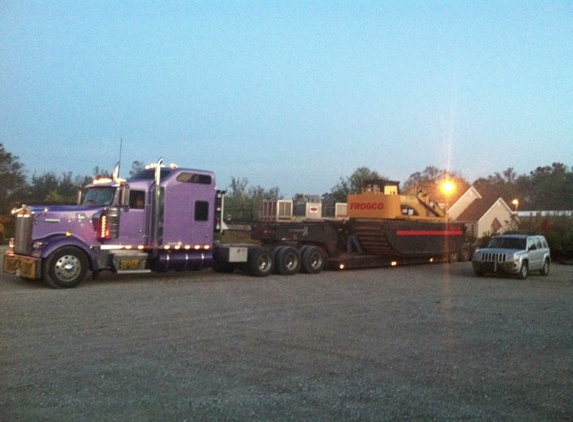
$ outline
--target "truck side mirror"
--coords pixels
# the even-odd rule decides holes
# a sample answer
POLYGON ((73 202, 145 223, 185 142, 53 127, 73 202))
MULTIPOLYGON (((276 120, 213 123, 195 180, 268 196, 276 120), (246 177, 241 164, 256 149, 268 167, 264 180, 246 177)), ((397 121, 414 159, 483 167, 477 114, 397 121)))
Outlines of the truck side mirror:
POLYGON ((77 192, 76 201, 77 205, 82 205, 83 201, 83 185, 79 184, 77 186, 77 192))
POLYGON ((119 205, 122 207, 129 207, 130 193, 130 189, 128 185, 120 186, 120 190, 119 205))

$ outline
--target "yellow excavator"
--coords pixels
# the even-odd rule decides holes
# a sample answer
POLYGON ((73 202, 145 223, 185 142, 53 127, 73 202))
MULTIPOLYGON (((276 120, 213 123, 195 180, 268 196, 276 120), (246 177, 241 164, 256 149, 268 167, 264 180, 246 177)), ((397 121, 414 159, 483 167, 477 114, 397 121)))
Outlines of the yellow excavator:
POLYGON ((347 213, 349 218, 374 219, 413 219, 439 221, 444 221, 447 217, 446 211, 437 203, 430 198, 429 194, 417 185, 407 189, 404 193, 400 193, 399 188, 399 182, 384 180, 370 180, 365 182, 365 186, 361 194, 354 194, 348 195, 347 213))

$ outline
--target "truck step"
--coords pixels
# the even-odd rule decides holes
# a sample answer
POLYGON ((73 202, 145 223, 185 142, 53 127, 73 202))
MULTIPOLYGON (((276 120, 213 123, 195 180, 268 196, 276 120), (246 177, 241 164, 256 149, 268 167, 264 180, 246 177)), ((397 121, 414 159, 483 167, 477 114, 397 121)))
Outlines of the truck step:
POLYGON ((141 270, 117 270, 116 273, 119 274, 144 274, 153 272, 149 269, 145 269, 141 270))
POLYGON ((121 250, 114 252, 110 255, 115 272, 119 274, 136 273, 147 273, 151 272, 147 265, 148 254, 140 251, 121 250))

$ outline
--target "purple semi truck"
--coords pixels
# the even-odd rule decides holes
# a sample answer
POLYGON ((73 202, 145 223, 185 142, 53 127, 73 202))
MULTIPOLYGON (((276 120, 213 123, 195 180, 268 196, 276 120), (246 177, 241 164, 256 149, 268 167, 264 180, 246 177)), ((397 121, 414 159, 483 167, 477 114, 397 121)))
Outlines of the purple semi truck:
POLYGON ((216 190, 215 176, 212 172, 163 166, 160 159, 154 167, 144 170, 125 182, 115 175, 112 179, 97 179, 87 186, 77 205, 57 206, 24 206, 15 212, 15 236, 4 256, 4 272, 28 279, 43 279, 54 288, 74 287, 83 281, 89 270, 95 276, 101 271, 112 271, 118 273, 141 273, 169 271, 196 270, 207 268, 231 270, 241 265, 253 276, 266 276, 271 272, 273 262, 270 250, 256 245, 215 245, 215 233, 220 230, 223 192, 216 190))

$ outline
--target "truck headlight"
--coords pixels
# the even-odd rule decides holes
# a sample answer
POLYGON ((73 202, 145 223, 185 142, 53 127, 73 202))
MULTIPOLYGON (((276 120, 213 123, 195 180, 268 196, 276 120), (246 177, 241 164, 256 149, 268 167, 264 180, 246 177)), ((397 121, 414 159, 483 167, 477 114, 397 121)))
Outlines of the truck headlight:
POLYGON ((43 243, 44 242, 35 241, 37 242, 33 242, 32 245, 33 250, 38 251, 42 249, 43 243))

